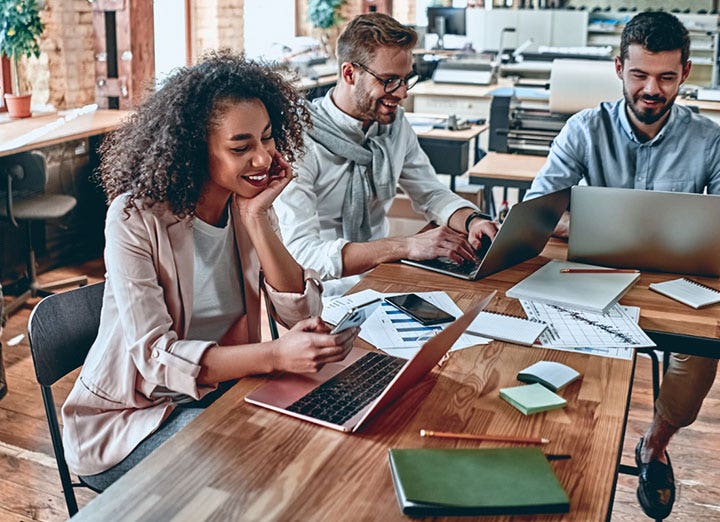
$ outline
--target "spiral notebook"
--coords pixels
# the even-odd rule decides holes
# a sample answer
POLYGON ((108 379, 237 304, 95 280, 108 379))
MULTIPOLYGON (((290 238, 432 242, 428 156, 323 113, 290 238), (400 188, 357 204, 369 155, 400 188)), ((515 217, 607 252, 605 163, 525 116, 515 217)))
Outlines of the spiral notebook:
POLYGON ((490 312, 480 312, 467 329, 468 333, 490 338, 501 341, 509 342, 522 345, 531 346, 544 331, 547 327, 546 323, 540 321, 502 314, 490 312))
POLYGON ((713 304, 720 303, 720 291, 687 278, 680 278, 660 283, 650 283, 649 288, 659 293, 683 303, 696 309, 713 304))

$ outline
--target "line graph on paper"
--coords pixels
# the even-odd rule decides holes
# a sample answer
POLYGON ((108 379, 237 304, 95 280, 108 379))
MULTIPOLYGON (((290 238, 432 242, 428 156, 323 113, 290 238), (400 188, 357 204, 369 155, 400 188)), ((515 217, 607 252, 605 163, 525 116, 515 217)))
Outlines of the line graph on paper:
POLYGON ((529 318, 541 320, 549 324, 548 329, 538 338, 542 347, 561 349, 571 349, 610 357, 631 358, 633 348, 656 346, 637 324, 639 308, 616 305, 604 314, 569 309, 554 305, 521 300, 521 304, 529 318))

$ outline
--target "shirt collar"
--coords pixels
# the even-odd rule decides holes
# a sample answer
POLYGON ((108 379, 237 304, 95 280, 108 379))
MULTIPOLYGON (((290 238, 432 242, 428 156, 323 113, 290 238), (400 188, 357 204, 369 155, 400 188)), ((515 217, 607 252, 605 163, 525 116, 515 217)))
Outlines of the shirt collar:
POLYGON ((638 138, 629 120, 627 112, 627 102, 625 98, 622 98, 617 105, 618 115, 619 121, 621 126, 631 140, 639 144, 646 145, 652 145, 661 141, 668 132, 671 132, 678 118, 678 108, 676 103, 673 103, 668 118, 656 136, 651 140, 644 142, 638 138))

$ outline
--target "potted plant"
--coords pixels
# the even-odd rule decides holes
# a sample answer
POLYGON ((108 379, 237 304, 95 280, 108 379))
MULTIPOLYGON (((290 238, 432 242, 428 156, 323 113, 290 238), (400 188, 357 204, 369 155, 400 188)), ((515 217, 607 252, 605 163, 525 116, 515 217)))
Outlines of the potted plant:
POLYGON ((27 117, 31 116, 30 107, 31 94, 21 94, 18 72, 18 61, 23 57, 39 57, 40 51, 38 39, 44 31, 44 26, 40 18, 38 6, 36 0, 0 0, 0 55, 5 55, 10 59, 13 82, 13 94, 5 93, 5 100, 11 117, 27 117))
POLYGON ((330 48, 329 33, 333 28, 337 28, 343 19, 340 13, 341 7, 345 2, 345 0, 309 0, 308 5, 308 17, 313 26, 321 31, 321 42, 327 54, 332 55, 332 51, 330 48))

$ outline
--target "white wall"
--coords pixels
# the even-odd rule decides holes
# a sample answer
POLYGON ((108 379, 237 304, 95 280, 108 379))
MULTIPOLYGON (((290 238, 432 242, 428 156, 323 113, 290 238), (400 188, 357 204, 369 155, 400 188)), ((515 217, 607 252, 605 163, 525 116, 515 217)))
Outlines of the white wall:
POLYGON ((295 0, 246 0, 244 18, 244 50, 248 57, 257 57, 268 54, 275 43, 283 43, 290 42, 295 35, 295 0))
POLYGON ((154 0, 154 35, 155 57, 155 75, 159 84, 175 68, 186 65, 186 53, 185 2, 174 0, 154 0))

